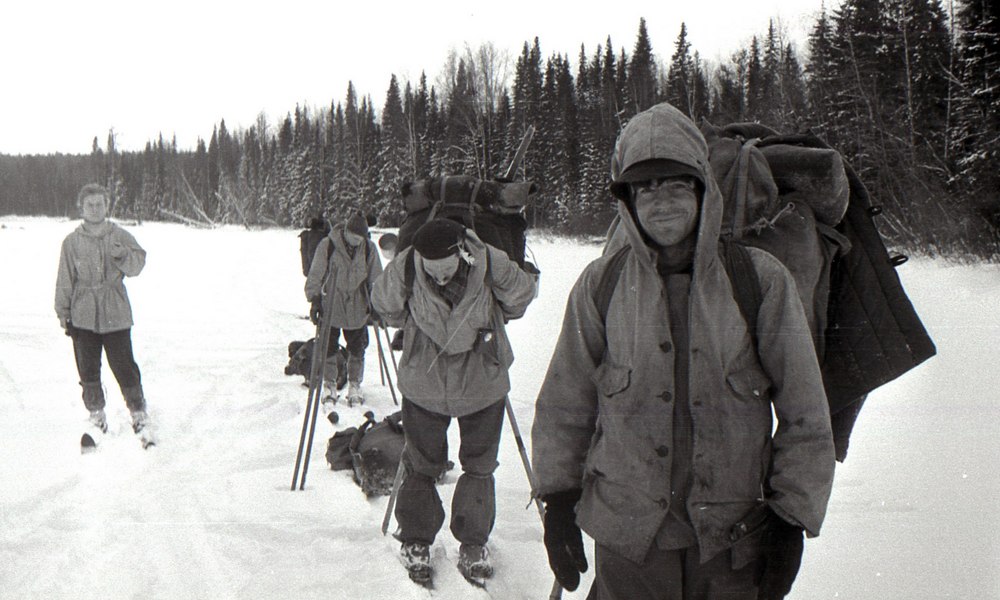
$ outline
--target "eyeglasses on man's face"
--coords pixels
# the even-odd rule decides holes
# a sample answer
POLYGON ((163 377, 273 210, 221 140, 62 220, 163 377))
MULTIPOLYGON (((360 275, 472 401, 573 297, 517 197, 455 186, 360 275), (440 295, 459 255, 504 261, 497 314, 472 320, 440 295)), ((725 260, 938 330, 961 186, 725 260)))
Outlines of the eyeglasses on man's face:
POLYGON ((650 194, 656 192, 665 192, 672 196, 678 196, 696 193, 696 179, 690 176, 683 175, 681 176, 669 176, 637 182, 630 183, 629 186, 636 195, 645 194, 650 194))

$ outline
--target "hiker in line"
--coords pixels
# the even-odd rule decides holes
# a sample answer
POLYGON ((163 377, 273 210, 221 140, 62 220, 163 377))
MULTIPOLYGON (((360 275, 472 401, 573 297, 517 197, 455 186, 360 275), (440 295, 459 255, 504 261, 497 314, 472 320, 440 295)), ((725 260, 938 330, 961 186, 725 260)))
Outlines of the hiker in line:
POLYGON ((473 231, 449 219, 434 219, 423 225, 415 234, 412 246, 401 252, 375 284, 372 299, 375 309, 390 325, 404 330, 404 347, 398 370, 398 386, 402 393, 402 414, 406 444, 403 459, 408 472, 399 490, 395 509, 403 562, 413 580, 425 584, 431 580, 429 549, 444 521, 444 511, 434 483, 447 464, 447 430, 452 418, 457 418, 461 435, 459 457, 463 472, 456 485, 451 508, 450 531, 461 544, 458 568, 467 579, 482 581, 493 573, 486 546, 495 518, 494 477, 506 396, 510 388, 509 369, 514 357, 504 326, 505 320, 521 317, 535 294, 534 280, 502 251, 483 243, 473 231))
POLYGON ((355 213, 344 223, 333 227, 327 236, 320 241, 311 264, 305 285, 305 296, 311 303, 311 317, 314 323, 319 324, 325 309, 331 308, 330 331, 323 376, 326 393, 322 401, 330 405, 339 399, 336 383, 338 374, 336 358, 341 330, 345 338, 348 355, 347 365, 348 385, 347 401, 351 404, 364 402, 361 385, 363 379, 365 351, 369 342, 367 327, 372 317, 370 299, 372 285, 382 272, 382 266, 375 245, 369 238, 368 225, 363 215, 355 213))
POLYGON ((620 134, 612 159, 612 190, 627 240, 620 276, 609 284, 610 301, 601 315, 601 278, 616 253, 609 253, 586 266, 568 298, 562 329, 536 405, 532 434, 536 492, 545 503, 544 540, 551 568, 564 588, 574 590, 588 565, 581 538, 581 528, 595 540, 595 577, 589 599, 778 599, 788 592, 800 564, 804 532, 817 536, 825 514, 834 472, 834 453, 826 398, 805 315, 790 273, 770 254, 750 247, 749 256, 761 293, 755 332, 749 331, 720 253, 719 239, 723 200, 711 175, 705 139, 688 117, 666 103, 634 116, 620 134), (772 406, 779 426, 772 438, 772 406))
POLYGON ((89 421, 102 432, 108 431, 105 410, 106 402, 101 379, 101 355, 103 349, 131 415, 133 429, 138 433, 149 423, 139 368, 134 359, 131 339, 132 311, 123 281, 125 276, 137 277, 145 265, 146 253, 131 234, 116 224, 107 220, 109 197, 107 189, 97 184, 86 184, 78 193, 77 202, 83 221, 62 243, 55 293, 55 310, 62 328, 72 340, 84 405, 90 413, 89 421))

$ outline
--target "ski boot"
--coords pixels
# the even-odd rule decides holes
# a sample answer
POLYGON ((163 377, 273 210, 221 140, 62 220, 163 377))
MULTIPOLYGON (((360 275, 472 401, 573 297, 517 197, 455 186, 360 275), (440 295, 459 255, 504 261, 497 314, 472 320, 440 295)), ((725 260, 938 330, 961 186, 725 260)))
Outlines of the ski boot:
POLYGON ((89 430, 82 434, 80 442, 81 446, 81 453, 85 454, 94 451, 97 447, 101 439, 108 429, 105 413, 103 409, 98 409, 90 412, 88 419, 89 426, 89 430))
POLYGON ((340 399, 340 395, 334 382, 330 381, 325 381, 324 386, 325 393, 321 399, 322 411, 327 414, 331 412, 340 399))
POLYGON ((91 411, 88 420, 91 425, 102 433, 107 433, 108 429, 105 412, 102 408, 97 410, 91 411))
POLYGON ((143 409, 131 411, 132 428, 135 434, 139 437, 144 450, 156 444, 153 435, 148 413, 143 409))
POLYGON ((458 569, 465 579, 478 587, 485 587, 485 581, 491 577, 494 571, 489 559, 489 553, 485 546, 473 544, 462 544, 460 547, 459 559, 457 565, 458 569))
POLYGON ((425 587, 432 587, 432 571, 430 563, 429 545, 417 542, 404 542, 401 547, 400 556, 402 562, 408 573, 411 580, 425 587))
POLYGON ((347 399, 349 408, 355 404, 364 404, 364 398, 360 388, 360 384, 351 380, 348 385, 347 399))

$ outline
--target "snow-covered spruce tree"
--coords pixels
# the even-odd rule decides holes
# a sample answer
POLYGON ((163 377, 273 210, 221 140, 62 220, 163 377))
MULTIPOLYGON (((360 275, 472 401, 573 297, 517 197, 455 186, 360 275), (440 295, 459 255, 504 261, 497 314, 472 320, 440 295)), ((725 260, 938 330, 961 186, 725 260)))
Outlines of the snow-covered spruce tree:
POLYGON ((682 22, 678 36, 674 44, 674 51, 671 57, 667 72, 666 87, 663 95, 668 102, 686 114, 691 115, 692 111, 691 100, 692 96, 690 88, 692 71, 690 48, 690 43, 687 39, 687 32, 686 23, 682 22))
POLYGON ((402 206, 399 200, 400 189, 403 183, 414 170, 411 153, 406 152, 410 146, 410 137, 397 78, 393 73, 390 79, 382 112, 381 125, 381 142, 374 208, 380 225, 399 226, 404 216, 402 206))
POLYGON ((652 45, 648 35, 645 18, 640 18, 638 31, 631 58, 627 67, 627 82, 629 93, 633 103, 632 110, 633 114, 643 111, 657 103, 659 96, 656 89, 657 77, 657 69, 654 59, 652 45))

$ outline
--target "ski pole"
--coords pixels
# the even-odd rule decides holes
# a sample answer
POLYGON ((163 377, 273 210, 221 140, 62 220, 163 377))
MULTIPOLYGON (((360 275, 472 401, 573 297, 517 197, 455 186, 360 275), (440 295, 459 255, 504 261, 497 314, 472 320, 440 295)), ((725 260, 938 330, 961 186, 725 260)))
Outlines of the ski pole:
POLYGON ((505 405, 506 411, 521 459, 524 468, 531 488, 533 499, 540 516, 544 520, 544 509, 540 499, 534 496, 535 485, 534 478, 523 440, 521 436, 511 404, 508 395, 505 399, 505 405))
MULTIPOLYGON (((529 459, 526 452, 526 448, 522 439, 510 401, 509 396, 505 396, 505 407, 508 418, 529 483, 532 493, 533 499, 544 527, 544 509, 540 499, 535 494, 535 482, 529 459)), ((555 579, 549 596, 549 600, 560 600, 562 595, 562 588, 558 580, 559 579, 555 579)))
MULTIPOLYGON (((394 478, 392 490, 388 501, 384 517, 382 522, 381 529, 383 536, 387 533, 394 507, 401 484, 405 474, 405 465, 401 455, 400 461, 394 478)), ((405 445, 402 453, 405 453, 405 445)))
POLYGON ((389 370, 384 357, 384 353, 381 342, 381 338, 377 326, 375 330, 376 341, 378 353, 380 360, 380 365, 383 370, 384 368, 384 376, 387 381, 388 379, 388 384, 395 406, 399 405, 396 394, 389 371, 389 370))
POLYGON ((304 488, 319 407, 325 369, 326 355, 330 334, 330 321, 332 317, 332 302, 328 302, 328 306, 324 308, 323 315, 317 327, 317 333, 314 339, 313 353, 310 374, 310 385, 309 392, 298 449, 291 490, 295 491, 297 483, 299 491, 304 488), (301 468, 301 480, 298 479, 301 468), (308 444, 306 443, 308 431, 308 444))
POLYGON ((392 361, 393 366, 393 370, 398 382, 398 366, 396 362, 394 351, 391 344, 391 338, 388 331, 388 327, 383 324, 382 327, 384 334, 385 334, 386 342, 389 348, 389 354, 392 361))
MULTIPOLYGON (((294 491, 299 483, 299 474, 302 462, 307 432, 310 427, 310 423, 315 421, 314 405, 318 411, 318 400, 320 396, 322 387, 322 367, 317 367, 317 363, 320 352, 318 341, 322 334, 317 331, 318 335, 314 339, 313 355, 310 373, 310 381, 309 392, 305 409, 293 476, 291 490, 294 491)), ((303 470, 302 484, 304 485, 305 471, 303 470)))
MULTIPOLYGON (((386 382, 384 373, 385 367, 384 361, 385 361, 382 351, 380 343, 379 342, 378 351, 379 370, 380 376, 380 381, 382 386, 386 386, 386 382)), ((373 324, 372 327, 378 344, 379 341, 379 334, 377 326, 373 324)))

